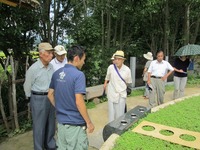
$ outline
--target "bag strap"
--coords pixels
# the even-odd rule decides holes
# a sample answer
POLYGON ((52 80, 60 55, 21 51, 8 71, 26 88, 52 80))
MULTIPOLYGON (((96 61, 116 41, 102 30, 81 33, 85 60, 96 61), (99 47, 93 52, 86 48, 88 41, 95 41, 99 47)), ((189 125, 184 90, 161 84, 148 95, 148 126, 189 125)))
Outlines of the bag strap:
POLYGON ((115 64, 113 64, 116 71, 118 75, 125 84, 126 84, 126 82, 122 77, 118 71, 118 70, 115 64))

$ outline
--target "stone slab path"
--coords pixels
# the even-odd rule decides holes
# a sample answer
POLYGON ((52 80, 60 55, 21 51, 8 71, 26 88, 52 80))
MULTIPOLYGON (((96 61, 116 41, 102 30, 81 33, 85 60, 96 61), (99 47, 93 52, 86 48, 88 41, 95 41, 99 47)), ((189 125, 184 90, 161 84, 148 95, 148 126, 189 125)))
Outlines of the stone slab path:
MULTIPOLYGON (((94 150, 99 149, 102 145, 104 141, 103 142, 102 132, 104 127, 108 122, 108 116, 107 112, 108 112, 107 102, 103 102, 105 103, 98 104, 95 108, 91 109, 88 110, 91 119, 95 126, 95 129, 93 133, 89 134, 88 135, 90 146, 89 150, 94 150)), ((33 144, 32 135, 32 131, 30 131, 25 133, 14 137, 7 140, 0 144, 0 150, 33 150, 33 144)), ((127 100, 128 110, 132 109, 133 108, 138 105, 144 106, 147 107, 148 105, 148 100, 145 99, 141 96, 137 96, 135 97, 128 97, 127 100)), ((194 87, 192 88, 186 88, 185 92, 185 96, 187 96, 198 93, 200 92, 200 88, 198 87, 194 87)), ((172 92, 174 91, 167 91, 165 94, 165 102, 173 100, 172 99, 172 92)))

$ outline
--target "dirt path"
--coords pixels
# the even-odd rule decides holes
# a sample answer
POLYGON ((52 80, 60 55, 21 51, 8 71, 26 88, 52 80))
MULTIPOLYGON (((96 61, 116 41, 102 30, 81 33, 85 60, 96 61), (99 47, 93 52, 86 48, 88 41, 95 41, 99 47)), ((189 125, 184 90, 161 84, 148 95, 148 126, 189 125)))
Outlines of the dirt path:
MULTIPOLYGON (((105 103, 98 104, 94 109, 87 110, 89 111, 89 114, 95 126, 95 130, 92 134, 88 134, 89 142, 90 142, 90 146, 89 150, 92 150, 99 149, 103 143, 102 132, 104 127, 108 122, 108 117, 107 113, 108 111, 107 102, 103 102, 105 103)), ((27 132, 21 135, 16 136, 7 140, 0 144, 0 150, 33 150, 33 146, 32 131, 28 132, 27 132)), ((143 97, 142 96, 138 96, 136 97, 129 97, 127 100, 128 110, 132 109, 133 108, 138 105, 144 106, 148 106, 148 100, 143 99, 143 97)), ((185 96, 186 96, 198 93, 200 92, 200 88, 199 87, 195 87, 193 88, 186 88, 185 92, 185 96)), ((165 102, 173 100, 172 99, 172 91, 169 91, 165 93, 165 102)))

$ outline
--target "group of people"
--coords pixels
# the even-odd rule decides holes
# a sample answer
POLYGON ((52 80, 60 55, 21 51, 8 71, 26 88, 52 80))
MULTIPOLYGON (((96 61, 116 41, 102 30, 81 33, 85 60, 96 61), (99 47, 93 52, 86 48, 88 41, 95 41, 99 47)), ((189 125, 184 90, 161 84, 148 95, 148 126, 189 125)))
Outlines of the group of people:
POLYGON ((165 89, 165 84, 168 77, 170 75, 174 72, 174 86, 173 99, 176 99, 184 96, 184 91, 187 81, 187 69, 190 63, 189 57, 185 56, 181 56, 175 59, 173 67, 169 62, 168 62, 164 60, 164 52, 160 50, 156 52, 156 60, 153 60, 153 56, 151 52, 147 52, 149 53, 142 55, 148 60, 146 63, 143 72, 143 80, 145 83, 145 87, 144 98, 149 100, 150 107, 153 107, 157 105, 163 104, 165 89), (156 96, 158 97, 156 99, 155 95, 156 96), (158 99, 157 100, 157 101, 154 100, 158 99))
POLYGON ((39 59, 33 64, 30 67, 27 71, 25 80, 24 87, 25 94, 28 99, 30 98, 30 103, 32 115, 33 125, 33 132, 34 150, 44 150, 42 149, 51 150, 69 150, 80 149, 84 150, 88 149, 88 140, 86 130, 87 129, 89 133, 93 132, 94 126, 88 114, 84 101, 84 95, 86 92, 86 84, 84 72, 80 71, 84 63, 86 57, 84 48, 80 46, 74 46, 68 49, 68 53, 63 46, 59 45, 53 48, 51 44, 46 42, 41 42, 38 47, 39 53, 39 59), (55 110, 56 112, 57 129, 57 134, 58 138, 56 143, 54 138, 55 134, 55 110), (56 58, 52 59, 54 54, 56 58))
MULTIPOLYGON (((30 101, 33 124, 33 128, 34 150, 56 150, 54 149, 62 150, 70 150, 77 149, 84 150, 88 149, 88 141, 86 129, 91 134, 95 128, 89 116, 85 105, 84 96, 86 93, 86 81, 85 76, 81 69, 85 62, 86 56, 84 47, 78 46, 71 46, 67 52, 61 44, 53 48, 51 44, 46 42, 41 42, 38 47, 39 53, 39 59, 33 64, 30 67, 27 71, 24 86, 25 95, 30 101), (56 127, 55 118, 57 122, 57 143, 54 138, 56 127)), ((184 88, 187 81, 187 68, 189 64, 189 59, 185 57, 180 57, 176 59, 173 68, 167 61, 163 60, 164 56, 163 51, 157 51, 156 55, 157 59, 153 60, 152 52, 143 55, 148 60, 145 66, 143 74, 146 84, 145 97, 149 99, 149 103, 151 107, 156 106, 155 96, 157 93, 157 103, 158 105, 163 103, 165 88, 165 82, 169 75, 174 71, 174 80, 175 86, 174 95, 174 99, 184 95, 184 88)), ((125 113, 127 93, 127 87, 130 87, 132 83, 131 70, 124 64, 125 58, 124 52, 121 50, 117 50, 113 55, 111 59, 113 63, 108 67, 103 88, 107 91, 108 105, 108 117, 110 122, 121 116, 125 113)))

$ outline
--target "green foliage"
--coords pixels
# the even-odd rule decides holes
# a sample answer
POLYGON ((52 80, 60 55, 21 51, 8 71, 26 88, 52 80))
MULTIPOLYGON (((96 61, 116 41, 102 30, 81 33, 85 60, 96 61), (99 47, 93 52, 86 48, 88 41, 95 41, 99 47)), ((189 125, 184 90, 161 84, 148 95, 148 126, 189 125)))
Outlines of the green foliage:
POLYGON ((139 96, 144 94, 144 89, 135 89, 137 90, 133 90, 130 96, 131 97, 139 96))
POLYGON ((88 101, 86 104, 87 109, 91 109, 96 107, 95 103, 91 101, 88 101))
POLYGON ((142 129, 146 131, 152 131, 156 129, 152 126, 143 126, 142 129))
POLYGON ((19 121, 20 125, 20 129, 17 130, 17 129, 10 131, 10 133, 7 133, 7 132, 3 126, 4 125, 0 125, 0 143, 4 141, 5 139, 9 137, 9 138, 19 134, 22 134, 26 132, 27 131, 31 130, 32 128, 32 122, 33 121, 29 120, 23 118, 20 118, 20 123, 19 121))
POLYGON ((16 129, 7 135, 10 137, 12 137, 16 135, 25 133, 27 131, 32 129, 32 121, 28 120, 21 120, 20 123, 20 129, 16 129))
POLYGON ((170 91, 174 90, 174 85, 166 85, 165 88, 166 91, 170 91))
POLYGON ((19 60, 23 58, 22 52, 27 52, 33 47, 33 43, 36 36, 37 29, 39 24, 38 23, 37 12, 34 10, 29 9, 21 7, 11 7, 4 4, 0 6, 1 10, 0 21, 1 26, 0 31, 0 41, 1 49, 5 54, 7 57, 8 53, 7 49, 9 48, 13 49, 14 53, 14 56, 18 56, 15 58, 19 60))
MULTIPOLYGON (((124 150, 126 149, 133 150, 137 149, 148 150, 162 149, 169 150, 173 149, 180 150, 192 150, 192 148, 185 147, 181 145, 175 144, 162 140, 148 136, 146 136, 132 132, 131 130, 144 120, 156 123, 174 127, 192 131, 199 132, 200 132, 200 125, 199 118, 200 114, 199 109, 200 105, 199 100, 200 96, 196 97, 193 97, 185 100, 174 105, 171 105, 165 108, 160 110, 157 112, 148 114, 145 118, 141 119, 138 123, 134 124, 131 129, 126 132, 118 139, 116 144, 113 150, 124 150)), ((193 140, 193 137, 187 135, 183 137, 185 140, 189 141, 193 140)), ((164 132, 168 135, 170 133, 168 132, 164 132)))
POLYGON ((199 76, 192 74, 188 76, 188 79, 187 84, 190 86, 200 85, 200 76, 199 76))
POLYGON ((105 95, 104 97, 100 97, 100 103, 102 103, 108 101, 107 97, 105 95))
POLYGON ((196 139, 194 136, 185 134, 183 134, 179 137, 182 139, 186 141, 195 141, 196 139))
POLYGON ((85 65, 84 65, 82 70, 83 70, 86 76, 87 84, 87 86, 92 86, 96 85, 101 84, 104 82, 107 69, 110 63, 110 58, 112 55, 105 54, 103 50, 99 47, 95 47, 95 48, 88 49, 86 54, 86 58, 85 65))
POLYGON ((167 136, 170 136, 174 134, 172 131, 166 130, 162 130, 161 129, 160 134, 167 136))
POLYGON ((89 47, 91 47, 93 45, 94 47, 96 43, 97 45, 101 37, 101 29, 100 25, 96 20, 91 17, 88 17, 84 19, 76 25, 71 33, 71 34, 73 38, 76 42, 75 43, 89 47))
POLYGON ((1 51, 0 52, 0 58, 6 59, 4 58, 6 58, 5 54, 1 51))

